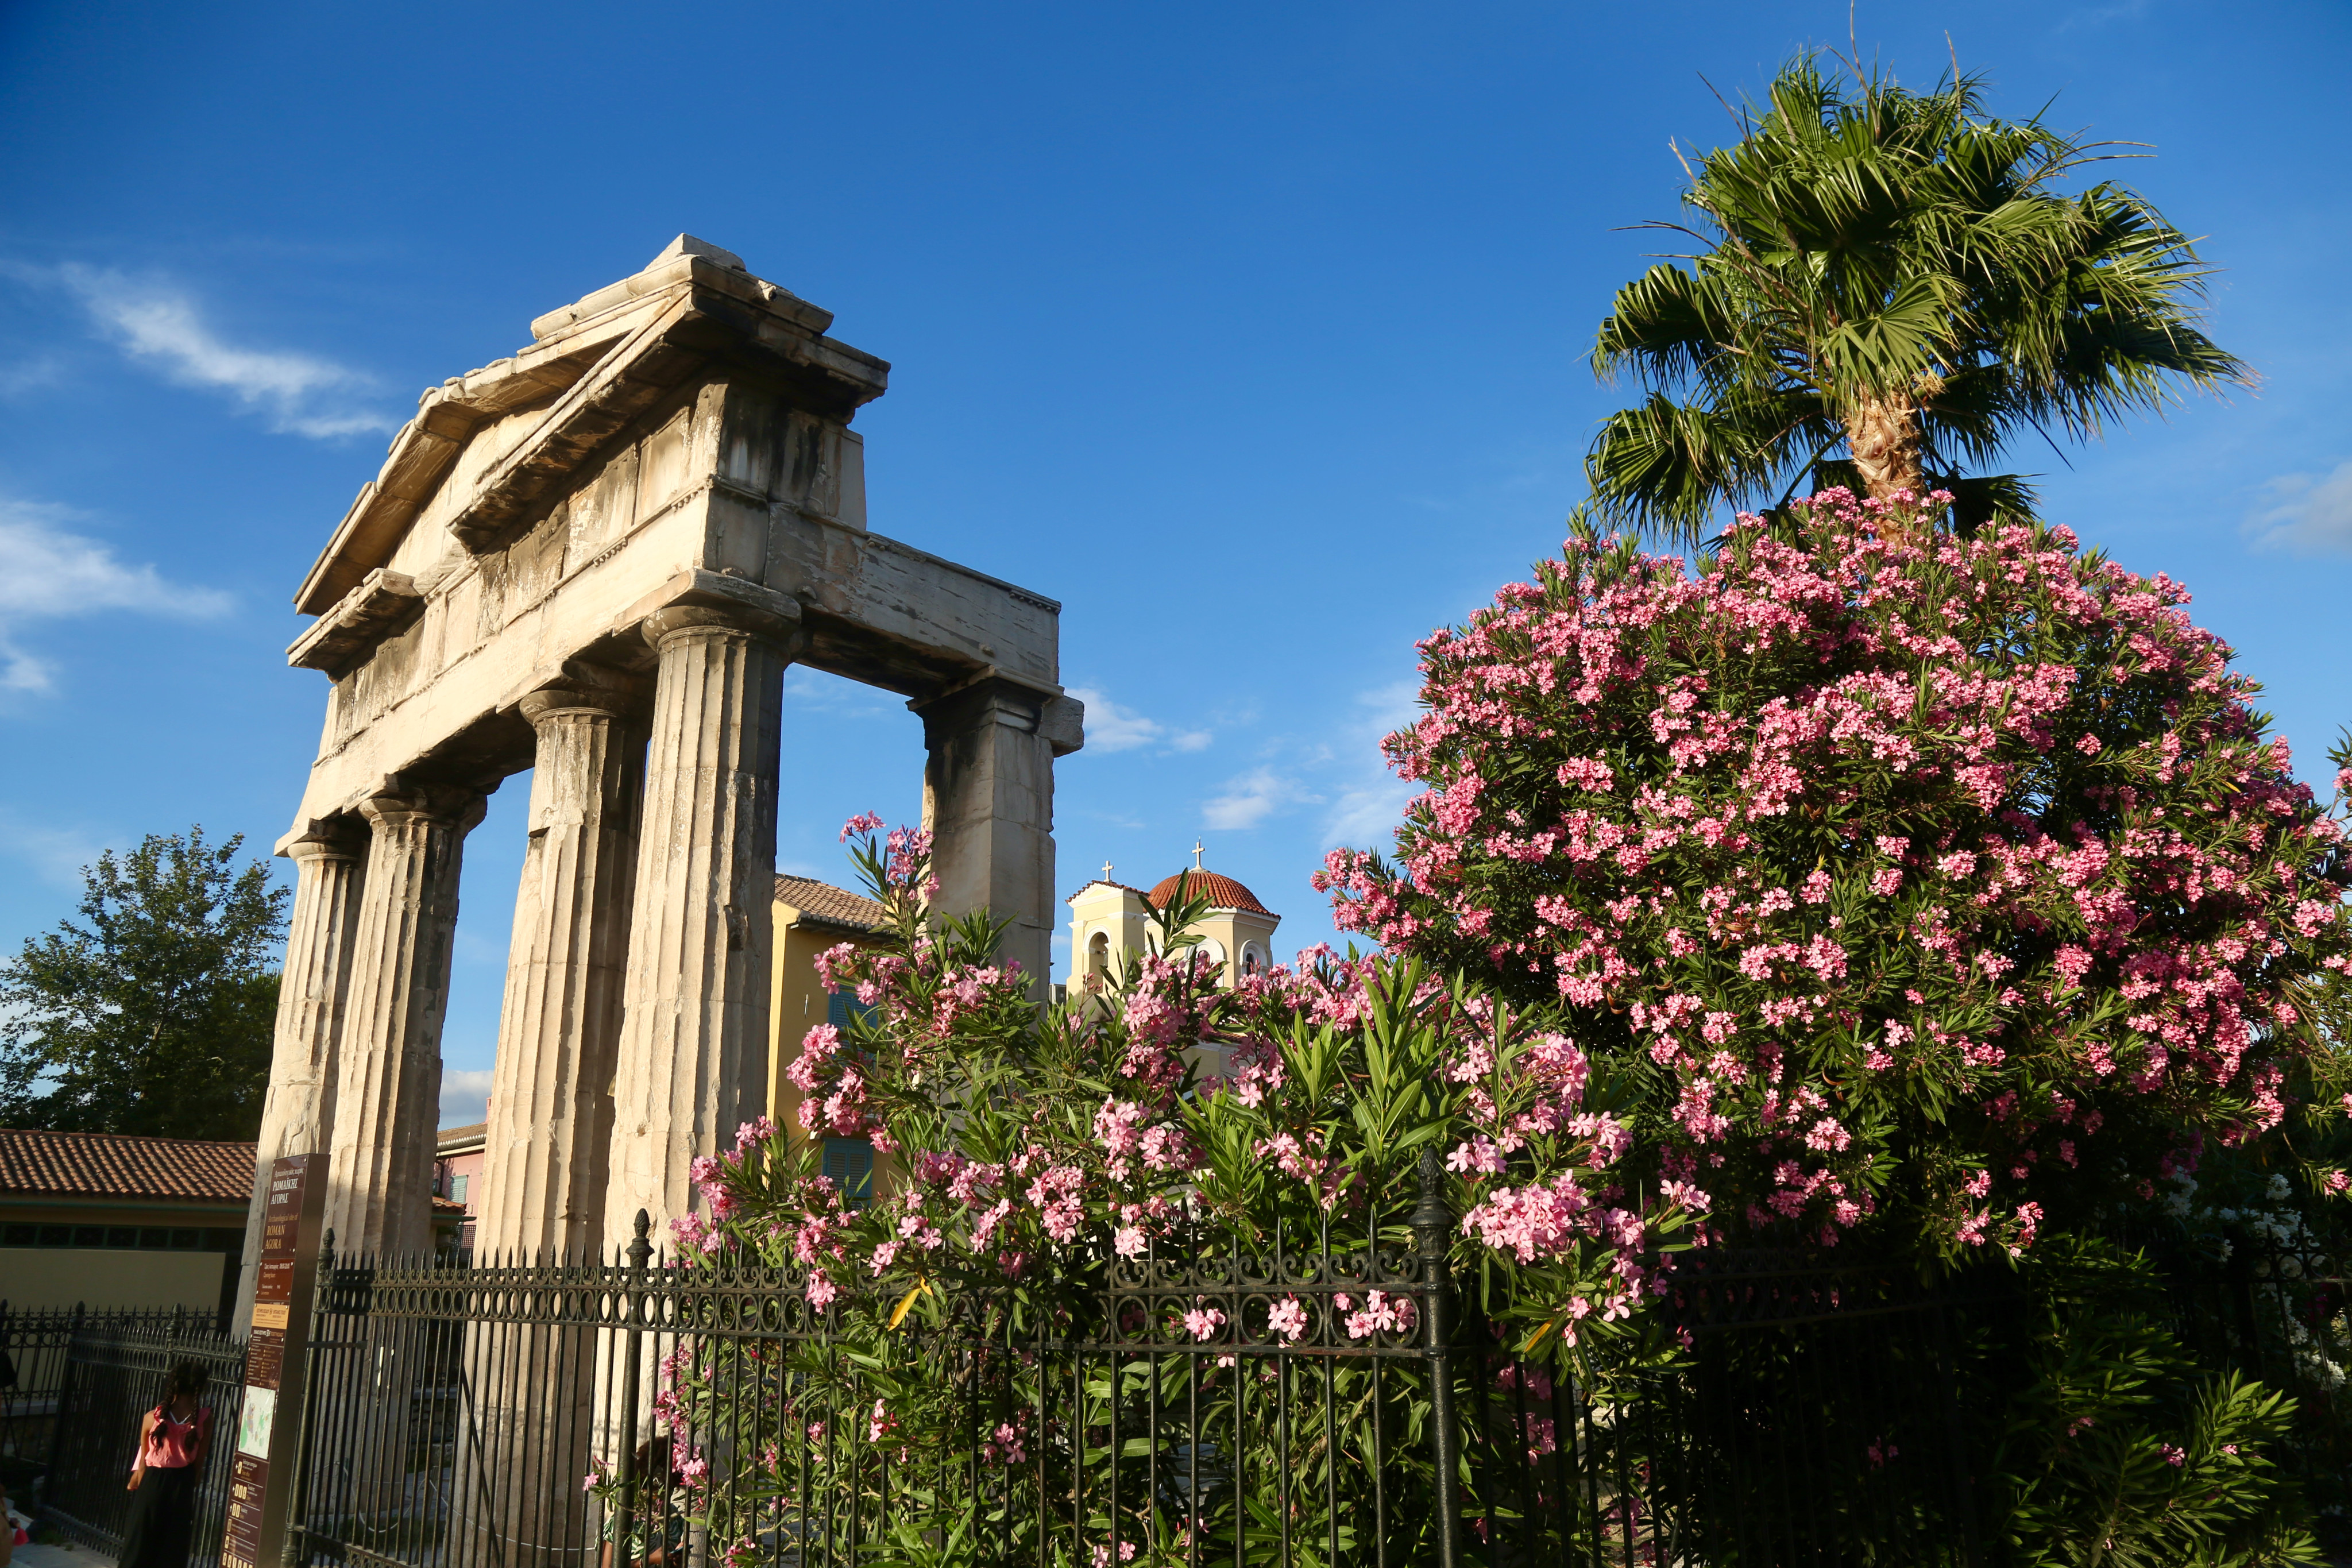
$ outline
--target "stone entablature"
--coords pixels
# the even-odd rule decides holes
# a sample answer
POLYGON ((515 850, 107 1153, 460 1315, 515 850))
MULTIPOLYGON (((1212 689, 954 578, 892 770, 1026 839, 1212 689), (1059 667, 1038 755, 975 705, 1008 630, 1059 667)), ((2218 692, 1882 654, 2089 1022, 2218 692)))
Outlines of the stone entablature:
POLYGON ((1060 690, 1057 603, 867 531, 862 441, 848 422, 887 385, 886 363, 826 336, 830 314, 749 273, 731 254, 682 236, 642 272, 538 320, 522 353, 429 391, 299 590, 297 606, 320 617, 288 655, 331 681, 320 752, 282 851, 300 868, 261 1157, 330 1148, 329 1221, 345 1249, 410 1252, 426 1245, 441 1029, 462 842, 500 779, 531 768, 530 842, 518 906, 486 1145, 478 1247, 591 1247, 621 1237, 640 1204, 665 1220, 691 1207, 686 1168, 765 1102, 776 783, 793 749, 780 729, 782 673, 795 660, 904 694, 925 725, 925 805, 947 913, 985 905, 1013 919, 1004 948, 1045 984, 1052 912, 1052 763, 1082 744, 1082 708, 1060 690))

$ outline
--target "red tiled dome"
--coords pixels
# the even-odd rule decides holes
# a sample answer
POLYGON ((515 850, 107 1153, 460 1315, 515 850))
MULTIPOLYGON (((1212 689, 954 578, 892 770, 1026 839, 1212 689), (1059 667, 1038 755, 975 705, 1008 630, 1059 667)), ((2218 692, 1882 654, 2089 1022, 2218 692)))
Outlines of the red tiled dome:
POLYGON ((1184 884, 1183 896, 1206 898, 1213 908, 1239 910, 1272 916, 1273 911, 1266 910, 1244 885, 1220 874, 1199 869, 1185 871, 1160 881, 1147 896, 1148 902, 1156 908, 1164 908, 1179 892, 1180 882, 1184 884))

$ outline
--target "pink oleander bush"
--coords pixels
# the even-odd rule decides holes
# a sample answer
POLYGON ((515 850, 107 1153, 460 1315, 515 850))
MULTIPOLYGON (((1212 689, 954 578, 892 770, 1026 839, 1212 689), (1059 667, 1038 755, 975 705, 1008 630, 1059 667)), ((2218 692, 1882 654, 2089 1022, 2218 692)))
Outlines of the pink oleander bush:
MULTIPOLYGON (((940 925, 928 919, 928 837, 903 828, 856 851, 869 885, 897 922, 897 941, 876 948, 843 944, 819 956, 820 977, 864 1010, 847 1032, 825 1024, 809 1029, 786 1075, 802 1095, 797 1138, 762 1122, 745 1127, 732 1155, 700 1159, 694 1172, 714 1218, 678 1221, 677 1240, 693 1253, 751 1258, 805 1269, 808 1303, 822 1310, 849 1293, 926 1310, 955 1290, 1030 1286, 1109 1258, 1134 1258, 1182 1226, 1212 1223, 1242 1237, 1297 1247, 1329 1230, 1339 1245, 1404 1244, 1423 1148, 1441 1153, 1460 1227, 1455 1261, 1541 1276, 1568 1339, 1628 1317, 1657 1271, 1660 1241, 1683 1221, 1676 1186, 1631 1186, 1615 1164, 1630 1138, 1583 1051, 1534 1011, 1501 1004, 1472 984, 1438 980, 1417 963, 1313 951, 1225 989, 1183 928, 1190 910, 1162 910, 1157 944, 1112 985, 1041 1012, 1018 965, 994 958, 997 928, 982 917, 940 925), (866 1138, 896 1165, 867 1208, 854 1210, 819 1169, 824 1138, 866 1138)), ((1303 1305, 1276 1303, 1283 1322, 1304 1333, 1303 1305)), ((1371 1333, 1376 1310, 1348 1320, 1350 1338, 1371 1333)), ((857 817, 845 831, 871 833, 877 821, 857 817)))
MULTIPOLYGON (((1833 489, 1768 521, 1745 515, 1697 567, 1577 528, 1560 557, 1422 647, 1423 718, 1385 742, 1397 773, 1427 787, 1408 809, 1392 857, 1342 849, 1319 876, 1342 928, 1490 987, 1498 1005, 1557 1005, 1560 1030, 1622 1086, 1633 1146, 1622 1163, 1707 1215, 1701 1236, 1832 1245, 1860 1231, 1950 1258, 1990 1243, 2022 1251, 2045 1231, 2140 1197, 2216 1146, 2261 1145, 2315 1193, 2342 1192, 2347 1173, 2318 1154, 2351 1107, 2344 1058, 2304 1016, 2301 990, 2352 953, 2342 828, 2292 773, 2227 646, 2191 622, 2179 584, 2126 573, 2058 528, 2014 522, 1963 539, 1931 527, 1944 497, 1901 517, 1833 489)), ((2352 755, 2337 752, 2339 794, 2352 787, 2352 755)))
MULTIPOLYGON (((880 946, 837 946, 818 960, 824 983, 860 1004, 851 1026, 810 1028, 786 1073, 800 1096, 797 1127, 746 1124, 730 1152, 698 1159, 693 1173, 709 1212, 676 1222, 674 1242, 698 1266, 784 1270, 824 1347, 751 1373, 724 1344, 688 1342, 662 1367, 656 1415, 694 1461, 708 1450, 735 1456, 723 1484, 697 1470, 685 1502, 722 1539, 791 1527, 795 1497, 867 1486, 874 1458, 979 1452, 989 1473, 1066 1460, 1068 1427, 1040 1435, 1031 1419, 1038 1336, 1103 1336, 1171 1346, 1417 1344, 1420 1307, 1392 1270, 1412 1265, 1424 1153, 1441 1157, 1450 1270, 1488 1283, 1488 1306, 1543 1365, 1576 1364, 1598 1342, 1647 1329, 1637 1310, 1663 1282, 1670 1236, 1688 1218, 1676 1187, 1631 1180, 1618 1163, 1630 1140, 1611 1079, 1549 1017, 1408 961, 1313 952, 1226 989, 1184 931, 1198 906, 1160 910, 1155 949, 1103 988, 1040 1010, 1026 974, 995 955, 1000 927, 984 915, 934 921, 928 836, 865 816, 843 832, 894 930, 880 946), (1212 1290, 1102 1321, 1106 1288, 1119 1273, 1195 1255, 1244 1253, 1305 1280, 1318 1252, 1391 1259, 1360 1289, 1212 1290), (878 1156, 871 1202, 860 1207, 822 1173, 827 1138, 868 1139, 878 1156), (1002 1417, 975 1418, 973 1389, 1004 1389, 1002 1417), (745 1376, 783 1378, 763 1401, 741 1400, 745 1376)), ((1179 1363, 1132 1362, 1119 1388, 1087 1389, 1096 1426, 1119 1401, 1139 1426, 1151 1378, 1173 1378, 1165 1396, 1209 1405, 1297 1453, 1251 1456, 1257 1474, 1307 1476, 1299 1487, 1352 1521, 1374 1468, 1426 1468, 1427 1378, 1422 1363, 1339 1363, 1329 1384, 1281 1397, 1327 1400, 1344 1419, 1337 1450, 1312 1420, 1278 1416, 1271 1363, 1223 1356, 1192 1386, 1179 1363)), ((1182 1521, 1143 1498, 1118 1525, 1117 1541, 1151 1562, 1183 1561, 1182 1521)), ((1518 1436, 1541 1454, 1559 1438, 1540 1411, 1518 1436)), ((1079 1483, 1059 1473, 1034 1482, 1059 1498, 1079 1483)), ((1425 1508, 1395 1528, 1425 1531, 1425 1508)), ((1108 1515, 1085 1527, 1112 1541, 1108 1515)))

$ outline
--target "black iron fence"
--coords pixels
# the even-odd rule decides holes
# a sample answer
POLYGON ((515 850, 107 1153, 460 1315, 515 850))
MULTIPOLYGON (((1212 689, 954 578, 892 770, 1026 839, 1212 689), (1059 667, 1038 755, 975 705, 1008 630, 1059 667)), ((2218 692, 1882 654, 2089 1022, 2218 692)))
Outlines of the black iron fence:
POLYGON ((324 1274, 313 1335, 304 1560, 429 1568, 700 1564, 1235 1564, 1237 1568, 1335 1568, 1339 1564, 1971 1563, 1979 1561, 1969 1467, 1952 1397, 1951 1313, 1969 1310, 1900 1275, 1761 1254, 1693 1254, 1663 1310, 1687 1347, 1669 1363, 1584 1383, 1522 1349, 1476 1281, 1455 1281, 1442 1266, 1453 1222, 1431 1192, 1414 1215, 1251 1247, 1205 1228, 1129 1259, 1105 1252, 1056 1295, 960 1297, 948 1321, 887 1357, 804 1301, 804 1279, 788 1270, 656 1264, 647 1245, 609 1261, 528 1266, 338 1263, 324 1274))
MULTIPOLYGON (((1038 1312, 974 1291, 895 1361, 804 1300, 805 1280, 788 1270, 659 1263, 647 1245, 604 1261, 522 1265, 332 1261, 322 1271, 307 1396, 297 1562, 380 1568, 817 1568, 818 1564, 1308 1565, 1987 1564, 2000 1561, 1958 1386, 2000 1373, 1963 1360, 2000 1339, 2009 1300, 1925 1289, 1911 1273, 1747 1250, 1686 1253, 1655 1315, 1679 1342, 1672 1358, 1581 1379, 1528 1352, 1485 1282, 1435 1268, 1451 1219, 1429 1205, 1420 1214, 1249 1247, 1205 1227, 1128 1259, 1106 1252, 1038 1312)), ((215 1562, 242 1351, 200 1317, 0 1314, 0 1338, 17 1367, 6 1439, 48 1471, 40 1511, 69 1538, 106 1553, 119 1543, 133 1439, 173 1362, 194 1358, 210 1369, 217 1432, 197 1535, 200 1564, 215 1562)), ((2341 1409, 2352 1342, 2344 1273, 2327 1247, 2288 1241, 2183 1277, 2179 1327, 2209 1364, 2239 1364, 2302 1401, 2294 1464, 2327 1507, 2352 1456, 2341 1409)))
POLYGON ((12 1496, 69 1541, 110 1556, 119 1547, 132 1498, 127 1488, 144 1415, 163 1403, 173 1366, 193 1361, 207 1373, 202 1404, 213 1413, 215 1437, 197 1490, 194 1568, 216 1563, 225 1515, 230 1455, 242 1400, 244 1344, 221 1332, 215 1313, 181 1309, 105 1312, 82 1308, 24 1312, 0 1307, 0 1345, 15 1374, 15 1385, 0 1391, 0 1454, 12 1496))

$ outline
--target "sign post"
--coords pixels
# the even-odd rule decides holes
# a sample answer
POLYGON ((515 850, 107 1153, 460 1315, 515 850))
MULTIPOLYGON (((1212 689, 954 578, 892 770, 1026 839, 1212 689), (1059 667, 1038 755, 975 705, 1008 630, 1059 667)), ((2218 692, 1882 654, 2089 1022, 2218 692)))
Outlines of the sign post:
POLYGON ((278 1568, 299 1465, 306 1355, 326 1184, 323 1155, 296 1155, 275 1160, 267 1194, 245 1379, 243 1408, 234 1458, 221 1568, 278 1568))

